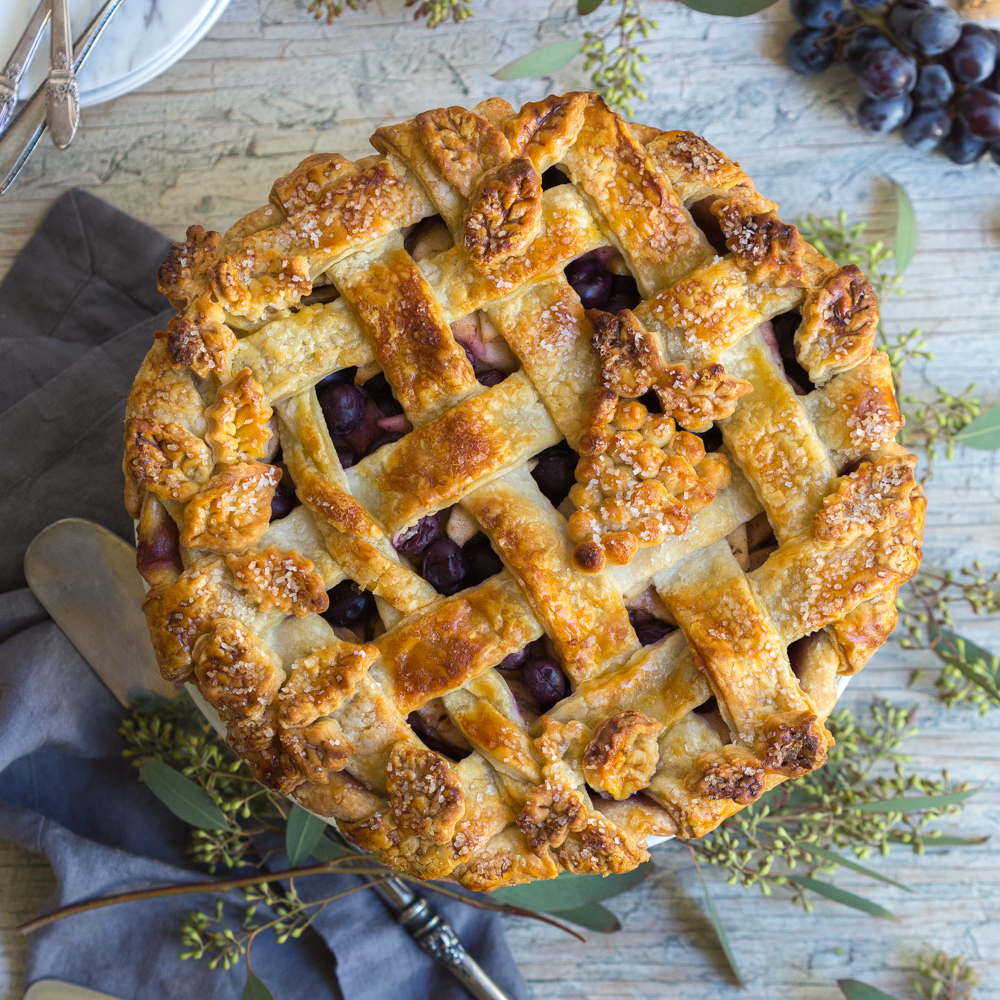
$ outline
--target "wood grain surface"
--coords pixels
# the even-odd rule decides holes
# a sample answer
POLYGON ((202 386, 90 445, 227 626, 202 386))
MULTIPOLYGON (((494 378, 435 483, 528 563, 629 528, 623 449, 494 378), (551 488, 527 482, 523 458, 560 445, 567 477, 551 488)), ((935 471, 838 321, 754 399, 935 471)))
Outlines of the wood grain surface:
MULTIPOLYGON (((489 76, 496 68, 542 42, 581 36, 572 0, 475 0, 474 20, 428 31, 399 0, 382 0, 329 26, 315 24, 301 0, 235 0, 207 37, 166 74, 131 95, 85 112, 77 140, 63 153, 44 141, 10 194, 0 200, 0 274, 8 267, 53 200, 68 187, 81 186, 175 238, 194 222, 221 229, 265 200, 271 181, 312 151, 364 155, 372 130, 427 108, 457 103, 469 106, 497 92, 513 103, 588 85, 579 60, 548 79, 498 83, 489 76)), ((910 150, 897 138, 870 138, 851 124, 858 87, 842 66, 812 80, 795 77, 782 65, 781 48, 793 28, 786 1, 749 19, 709 18, 665 0, 645 0, 660 26, 647 45, 649 102, 636 108, 636 118, 663 127, 694 129, 738 160, 789 220, 846 209, 852 218, 870 218, 877 234, 890 231, 894 209, 887 177, 906 185, 915 206, 920 236, 903 297, 883 304, 890 330, 922 326, 937 357, 908 370, 906 392, 926 396, 936 383, 956 392, 975 381, 985 404, 1000 405, 1000 169, 987 159, 968 169, 910 150)), ((906 998, 917 952, 936 948, 967 955, 984 978, 977 1000, 1000 999, 1000 837, 983 847, 933 850, 921 858, 900 850, 872 865, 915 888, 912 895, 842 871, 837 884, 872 897, 899 914, 899 923, 882 922, 821 900, 809 916, 779 897, 764 899, 707 871, 717 905, 749 984, 742 992, 731 984, 706 917, 692 864, 683 846, 666 844, 653 851, 660 870, 645 885, 610 903, 624 927, 615 935, 588 933, 586 945, 533 922, 505 921, 509 940, 535 1000, 722 1000, 835 1000, 837 978, 857 977, 906 998)), ((918 709, 921 734, 912 741, 913 767, 986 784, 953 830, 995 834, 1000 816, 998 785, 1000 710, 985 718, 967 708, 945 709, 933 698, 934 658, 888 644, 852 684, 844 701, 861 713, 875 694, 918 709), (930 668, 910 687, 910 670, 930 668)), ((993 453, 959 451, 952 461, 940 461, 931 489, 925 565, 957 567, 979 557, 990 570, 1000 568, 1000 469, 993 453)), ((0 998, 20 999, 25 943, 12 928, 37 912, 53 885, 44 859, 0 842, 0 998)), ((1000 652, 1000 621, 981 619, 959 625, 970 638, 1000 652)))

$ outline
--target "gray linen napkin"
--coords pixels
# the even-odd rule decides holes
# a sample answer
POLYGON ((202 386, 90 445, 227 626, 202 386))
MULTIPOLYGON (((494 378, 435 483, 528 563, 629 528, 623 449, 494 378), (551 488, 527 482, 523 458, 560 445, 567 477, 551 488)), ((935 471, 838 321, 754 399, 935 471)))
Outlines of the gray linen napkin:
MULTIPOLYGON (((120 463, 124 398, 155 330, 162 328, 170 314, 155 287, 155 271, 169 244, 162 236, 84 192, 71 191, 59 198, 0 286, 0 612, 0 835, 48 856, 59 882, 49 910, 88 897, 166 883, 205 880, 184 858, 188 831, 137 779, 116 732, 123 710, 24 586, 22 555, 36 532, 62 516, 87 516, 130 540, 132 525, 123 508, 120 463)), ((227 973, 178 958, 178 927, 185 912, 214 905, 208 894, 133 903, 71 917, 33 935, 25 983, 44 978, 63 979, 129 1000, 240 997, 245 976, 240 966, 227 973)), ((279 946, 266 934, 253 945, 253 969, 279 1000, 342 998, 352 1000, 467 1000, 453 979, 418 950, 373 894, 363 891, 330 906, 302 938, 279 946)), ((515 1000, 528 998, 495 916, 434 896, 431 904, 451 923, 478 961, 515 1000)), ((353 884, 347 877, 323 877, 301 886, 311 899, 353 884)), ((229 920, 239 915, 239 895, 227 897, 229 920)))

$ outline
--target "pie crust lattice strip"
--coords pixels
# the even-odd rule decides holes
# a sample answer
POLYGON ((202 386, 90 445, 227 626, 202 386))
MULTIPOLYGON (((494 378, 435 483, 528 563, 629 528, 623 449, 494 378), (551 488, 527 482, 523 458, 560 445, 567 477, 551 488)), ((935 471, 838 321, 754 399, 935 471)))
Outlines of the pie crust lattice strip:
POLYGON ((144 605, 158 661, 167 679, 193 683, 226 723, 229 742, 262 781, 336 823, 351 841, 401 871, 482 890, 569 872, 627 872, 645 859, 648 835, 700 836, 781 781, 821 766, 832 739, 823 723, 836 701, 836 677, 857 672, 895 627, 894 596, 918 567, 925 501, 912 473, 915 460, 893 441, 901 425, 887 357, 873 349, 878 313, 873 292, 857 267, 838 267, 807 245, 736 164, 694 134, 627 123, 594 94, 572 93, 513 109, 502 99, 432 111, 374 133, 372 156, 312 155, 274 185, 269 202, 222 235, 193 226, 160 270, 160 288, 179 312, 149 351, 129 398, 125 439, 126 502, 138 523, 138 566, 151 587, 144 605), (439 593, 406 548, 439 511, 450 535, 497 553, 499 571, 456 593, 439 593), (393 409, 354 456, 328 427, 317 391, 338 381, 390 389, 393 409), (635 289, 630 308, 586 309, 565 274, 582 259, 635 289), (527 694, 516 667, 527 646, 554 659, 568 679, 565 697, 548 706, 527 694), (329 624, 329 592, 347 580, 374 596, 378 617, 350 629, 329 624), (535 456, 554 450, 576 462, 575 484, 557 510, 535 482, 535 456), (642 624, 658 619, 655 643, 642 624))

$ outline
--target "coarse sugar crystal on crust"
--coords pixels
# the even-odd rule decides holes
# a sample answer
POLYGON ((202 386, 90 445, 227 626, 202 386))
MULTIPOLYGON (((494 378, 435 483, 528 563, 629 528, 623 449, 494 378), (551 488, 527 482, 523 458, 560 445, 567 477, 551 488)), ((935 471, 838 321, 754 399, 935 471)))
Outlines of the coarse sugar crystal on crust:
POLYGON ((595 95, 580 91, 513 108, 502 100, 432 110, 374 133, 374 154, 353 162, 336 153, 313 154, 274 183, 268 203, 220 235, 193 225, 164 262, 158 282, 178 313, 154 342, 129 395, 125 432, 126 503, 138 522, 138 565, 150 586, 144 608, 163 676, 194 684, 227 724, 227 740, 260 780, 335 822, 353 843, 416 878, 449 877, 477 891, 569 873, 622 873, 644 861, 648 836, 700 836, 780 782, 822 766, 832 739, 824 723, 836 700, 836 676, 857 672, 895 627, 895 592, 918 569, 925 503, 908 454, 893 441, 902 424, 887 357, 873 348, 878 302, 860 269, 836 266, 807 244, 735 162, 694 134, 627 123, 595 95), (406 549, 426 531, 491 557, 480 583, 439 593, 406 549), (635 281, 639 301, 631 308, 585 309, 564 271, 581 258, 635 281), (365 411, 350 439, 329 434, 328 385, 346 381, 365 387, 365 411), (340 625, 328 594, 351 584, 369 593, 367 617, 340 625), (557 507, 543 491, 542 462, 574 462, 575 484, 557 507), (530 655, 562 679, 548 704, 529 687, 519 665, 530 655), (347 462, 346 445, 367 455, 347 462))

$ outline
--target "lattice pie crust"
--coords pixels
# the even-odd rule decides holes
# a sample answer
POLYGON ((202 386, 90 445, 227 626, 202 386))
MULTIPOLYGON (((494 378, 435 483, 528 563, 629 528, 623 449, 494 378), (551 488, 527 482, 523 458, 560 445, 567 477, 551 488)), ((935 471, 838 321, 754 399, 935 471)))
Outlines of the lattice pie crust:
POLYGON ((159 286, 179 312, 151 347, 129 397, 125 441, 126 500, 139 525, 138 565, 151 587, 144 608, 164 676, 194 683, 227 724, 229 742, 262 781, 336 822, 351 842, 419 878, 449 877, 478 890, 571 872, 624 872, 645 860, 647 835, 701 836, 780 781, 821 766, 832 739, 823 724, 836 699, 836 675, 857 672, 895 626, 894 595, 918 567, 925 501, 912 473, 915 460, 892 440, 901 426, 887 356, 873 350, 878 305, 860 270, 831 264, 785 223, 738 166, 695 134, 627 123, 593 94, 573 93, 512 109, 503 99, 427 112, 374 133, 375 154, 353 162, 337 154, 312 155, 274 185, 269 202, 222 235, 193 226, 162 267, 159 286), (314 385, 348 366, 385 376, 412 430, 344 470, 327 429, 314 385), (423 516, 447 509, 485 533, 505 568, 479 585, 442 597, 392 543, 423 516), (571 680, 570 694, 536 719, 523 714, 498 663, 540 637, 571 680), (563 272, 570 261, 603 246, 635 280, 642 300, 633 310, 586 312, 563 272), (370 643, 326 623, 327 591, 347 577, 375 595, 381 620, 370 643), (516 367, 495 385, 481 385, 455 331, 471 317, 490 326, 516 367), (530 474, 532 457, 564 439, 581 457, 569 503, 555 510, 530 474), (472 751, 452 757, 429 748, 407 720, 428 707, 472 751), (793 348, 809 392, 785 375, 769 320, 799 310, 793 348), (627 613, 630 601, 679 627, 660 642, 642 647, 627 613), (272 521, 278 445, 301 505, 272 521), (438 250, 403 245, 418 222, 440 216, 438 250), (706 455, 700 433, 715 427, 725 444, 706 455), (754 533, 771 537, 750 571, 754 533), (555 166, 569 182, 550 186, 541 176, 555 166))

